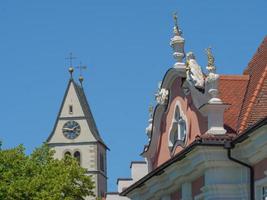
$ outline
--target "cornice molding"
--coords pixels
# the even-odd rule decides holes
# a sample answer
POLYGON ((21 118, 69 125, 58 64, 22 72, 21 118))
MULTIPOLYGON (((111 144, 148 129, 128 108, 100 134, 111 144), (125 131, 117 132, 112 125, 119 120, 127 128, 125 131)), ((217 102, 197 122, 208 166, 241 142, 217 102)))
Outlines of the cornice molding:
POLYGON ((138 196, 139 199, 153 199, 160 196, 171 193, 181 186, 184 181, 192 181, 199 177, 199 176, 203 175, 204 171, 211 168, 222 167, 238 167, 227 158, 225 149, 221 147, 209 147, 211 148, 203 147, 198 147, 195 151, 190 152, 184 159, 173 165, 163 170, 163 173, 157 176, 155 176, 140 187, 128 193, 128 197, 132 198, 138 196))
POLYGON ((267 125, 265 125, 254 131, 253 134, 250 135, 248 139, 241 143, 237 144, 236 143, 236 147, 233 151, 233 154, 234 156, 244 160, 249 161, 250 164, 255 164, 263 159, 267 157, 267 151, 263 151, 263 149, 267 149, 267 125))

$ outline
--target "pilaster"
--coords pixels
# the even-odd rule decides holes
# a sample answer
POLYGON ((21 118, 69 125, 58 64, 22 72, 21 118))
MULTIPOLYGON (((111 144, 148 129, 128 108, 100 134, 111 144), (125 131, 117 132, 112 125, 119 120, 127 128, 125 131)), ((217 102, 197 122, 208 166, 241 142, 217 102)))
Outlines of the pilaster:
POLYGON ((192 184, 188 182, 184 183, 183 183, 181 187, 182 191, 182 200, 192 200, 192 184))

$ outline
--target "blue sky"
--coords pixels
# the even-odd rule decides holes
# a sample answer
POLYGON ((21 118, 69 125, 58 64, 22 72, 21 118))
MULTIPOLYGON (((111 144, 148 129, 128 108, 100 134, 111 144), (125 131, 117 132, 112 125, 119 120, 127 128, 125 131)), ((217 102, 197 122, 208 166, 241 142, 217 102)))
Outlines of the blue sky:
POLYGON ((174 63, 169 42, 172 35, 172 11, 179 11, 179 23, 186 41, 185 50, 194 52, 200 65, 204 67, 206 63, 205 48, 209 46, 213 47, 218 72, 224 74, 241 74, 267 32, 266 20, 267 16, 267 0, 249 0, 224 1, 204 0, 200 1, 190 0, 137 0, 133 1, 117 0, 48 0, 44 1, 28 0, 0 0, 0 65, 1 73, 0 84, 1 96, 0 100, 1 110, 0 119, 1 123, 0 136, 4 148, 9 148, 22 143, 26 146, 28 153, 45 141, 52 129, 69 78, 65 58, 70 51, 77 57, 76 64, 81 61, 89 67, 84 74, 85 79, 84 84, 85 90, 99 130, 111 150, 108 155, 108 185, 110 191, 116 191, 116 178, 130 176, 129 167, 131 160, 141 160, 140 154, 147 141, 145 130, 148 118, 148 108, 150 104, 155 104, 154 97, 158 82, 163 78, 164 74, 174 63))

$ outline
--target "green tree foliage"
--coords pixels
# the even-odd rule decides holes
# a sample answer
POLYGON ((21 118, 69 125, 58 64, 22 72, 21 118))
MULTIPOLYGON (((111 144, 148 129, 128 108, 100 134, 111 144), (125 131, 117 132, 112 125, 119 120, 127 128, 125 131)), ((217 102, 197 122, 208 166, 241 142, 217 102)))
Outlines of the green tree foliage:
POLYGON ((90 176, 86 175, 86 170, 82 168, 78 165, 77 161, 69 156, 61 160, 53 159, 54 152, 46 145, 36 149, 31 155, 25 155, 25 148, 21 145, 15 148, 6 150, 0 150, 0 199, 3 200, 71 200, 84 199, 83 197, 93 195, 92 189, 93 191, 94 185, 90 176))

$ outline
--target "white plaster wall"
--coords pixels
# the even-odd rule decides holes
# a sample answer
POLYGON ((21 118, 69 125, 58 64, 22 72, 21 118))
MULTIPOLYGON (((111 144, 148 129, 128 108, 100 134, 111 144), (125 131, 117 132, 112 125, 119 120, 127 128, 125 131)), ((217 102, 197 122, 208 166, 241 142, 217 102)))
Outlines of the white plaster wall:
POLYGON ((95 144, 87 145, 69 144, 71 145, 66 145, 51 147, 55 150, 55 154, 54 157, 58 159, 62 159, 64 157, 64 153, 67 151, 69 151, 73 156, 73 154, 75 151, 79 151, 81 155, 81 165, 84 169, 85 168, 90 171, 94 171, 97 170, 96 160, 97 158, 97 145, 95 144))
POLYGON ((148 167, 146 163, 134 163, 133 161, 131 168, 131 176, 133 180, 133 182, 136 182, 137 181, 143 177, 148 173, 148 167))
POLYGON ((234 166, 228 167, 219 167, 207 169, 205 172, 205 183, 206 185, 215 184, 241 184, 245 183, 245 184, 249 183, 249 173, 248 169, 238 165, 235 168, 234 166))
POLYGON ((129 198, 122 196, 117 195, 119 194, 107 194, 106 199, 107 200, 131 200, 129 198))
MULTIPOLYGON (((91 177, 95 185, 94 192, 95 196, 97 193, 98 189, 98 185, 97 180, 98 182, 97 177, 97 175, 95 174, 89 174, 91 177)), ((90 200, 94 199, 95 200, 95 197, 86 197, 86 200, 90 200)))
POLYGON ((65 99, 65 103, 64 104, 62 110, 60 114, 60 117, 67 117, 71 116, 75 117, 80 116, 84 116, 84 114, 81 107, 76 93, 74 87, 73 83, 71 83, 68 93, 65 99), (69 105, 72 105, 73 107, 73 113, 71 114, 69 114, 69 105))
MULTIPOLYGON (((70 120, 64 119, 59 119, 57 124, 53 135, 49 142, 50 143, 72 143, 79 142, 92 141, 96 141, 90 129, 86 120, 87 119, 76 119, 74 120, 80 124, 81 130, 80 135, 76 138, 71 140, 67 138, 63 135, 62 129, 64 124, 70 120)), ((67 94, 62 110, 59 116, 60 118, 65 117, 85 117, 85 116, 82 110, 82 107, 79 101, 73 85, 73 83, 71 83, 70 87, 67 94), (69 112, 69 105, 73 105, 73 112, 71 115, 69 112)))
POLYGON ((118 191, 120 194, 123 190, 123 189, 128 187, 134 182, 131 180, 119 180, 118 183, 118 191))

